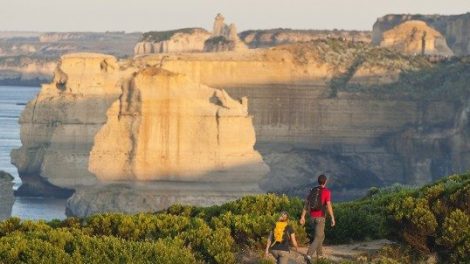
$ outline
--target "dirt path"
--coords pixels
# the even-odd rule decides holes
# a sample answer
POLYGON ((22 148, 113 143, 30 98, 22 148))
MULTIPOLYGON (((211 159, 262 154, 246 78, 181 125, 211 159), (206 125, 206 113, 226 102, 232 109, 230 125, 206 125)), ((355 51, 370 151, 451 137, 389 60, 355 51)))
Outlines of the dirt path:
MULTIPOLYGON (((393 242, 385 239, 380 239, 382 240, 377 240, 347 244, 324 246, 323 252, 325 258, 331 261, 336 262, 356 260, 365 260, 369 259, 376 254, 382 248, 387 245, 393 244, 393 242)), ((304 256, 307 251, 307 247, 301 247, 298 252, 291 251, 289 264, 301 264, 305 263, 304 256)), ((243 263, 257 263, 259 259, 260 252, 251 256, 247 256, 247 258, 243 260, 243 263)), ((273 262, 275 258, 270 257, 273 262)))

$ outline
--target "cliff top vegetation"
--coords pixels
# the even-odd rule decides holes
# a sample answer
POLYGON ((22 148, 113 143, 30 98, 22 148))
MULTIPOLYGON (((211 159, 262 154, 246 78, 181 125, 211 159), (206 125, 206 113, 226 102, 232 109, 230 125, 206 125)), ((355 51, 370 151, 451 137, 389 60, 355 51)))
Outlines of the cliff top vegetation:
POLYGON ((165 31, 152 31, 144 33, 139 41, 158 42, 168 40, 176 34, 179 33, 191 34, 199 31, 200 32, 207 33, 206 29, 200 28, 184 28, 180 29, 165 31))
MULTIPOLYGON (((280 210, 287 210, 291 216, 291 223, 300 242, 305 244, 309 238, 305 228, 299 226, 297 221, 303 205, 301 199, 269 194, 243 198, 223 205, 204 208, 199 207, 175 205, 162 212, 132 215, 116 214, 101 214, 82 219, 72 218, 47 222, 41 221, 23 221, 17 218, 11 218, 0 223, 0 263, 77 263, 236 263, 246 250, 261 250, 280 210)), ((448 176, 432 184, 416 189, 395 186, 383 189, 372 188, 366 197, 355 201, 335 204, 337 226, 327 230, 327 242, 333 244, 379 238, 387 238, 402 242, 402 247, 385 251, 375 259, 376 263, 414 263, 430 252, 437 252, 441 261, 456 263, 469 260, 470 244, 470 174, 448 176)))
POLYGON ((300 44, 286 45, 273 48, 273 50, 280 50, 287 51, 293 54, 294 62, 300 65, 311 63, 328 64, 333 76, 329 82, 329 86, 331 90, 330 97, 336 97, 339 92, 344 92, 369 96, 376 98, 399 98, 415 100, 458 100, 467 98, 470 94, 470 88, 467 84, 470 80, 470 57, 444 57, 413 55, 407 55, 385 48, 377 47, 364 43, 338 40, 334 39, 323 39, 300 44), (389 76, 393 81, 380 81, 384 78, 387 80, 389 76))

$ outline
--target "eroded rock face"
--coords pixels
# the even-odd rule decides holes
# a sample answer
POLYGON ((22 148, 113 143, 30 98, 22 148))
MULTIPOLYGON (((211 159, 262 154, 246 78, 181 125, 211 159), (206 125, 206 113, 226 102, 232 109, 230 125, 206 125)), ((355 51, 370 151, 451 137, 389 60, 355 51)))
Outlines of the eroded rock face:
POLYGON ((108 119, 106 123, 97 134, 90 155, 89 170, 102 181, 147 181, 154 180, 232 182, 257 182, 269 171, 263 162, 260 154, 254 150, 255 136, 252 119, 248 114, 246 97, 239 101, 234 100, 224 91, 211 88, 191 81, 183 75, 156 68, 148 68, 139 72, 123 86, 123 94, 110 108, 107 113, 108 119))
POLYGON ((15 199, 13 193, 13 176, 3 171, 0 171, 0 220, 2 220, 11 216, 12 207, 14 203, 15 199))
POLYGON ((58 190, 55 186, 70 189, 80 185, 88 185, 96 183, 96 177, 88 171, 88 157, 94 141, 94 136, 106 121, 106 112, 110 106, 121 94, 121 90, 119 82, 125 73, 119 71, 119 66, 114 57, 106 55, 85 53, 64 55, 55 72, 55 76, 52 83, 44 85, 37 97, 28 103, 20 118, 22 147, 12 151, 12 162, 18 169, 19 175, 24 184, 19 188, 18 194, 68 196, 72 192, 58 190))
POLYGON ((204 29, 198 28, 189 28, 187 29, 183 29, 171 31, 155 32, 149 32, 144 34, 141 40, 136 45, 134 49, 134 54, 138 55, 154 53, 188 52, 199 52, 203 51, 205 41, 212 35, 204 29))
POLYGON ((237 29, 235 24, 226 25, 224 22, 224 17, 219 13, 216 17, 214 21, 213 31, 211 37, 205 41, 204 46, 204 51, 208 52, 212 52, 235 51, 246 50, 247 46, 241 41, 237 33, 237 29))
POLYGON ((387 15, 378 19, 373 26, 372 38, 372 42, 377 45, 383 40, 383 33, 404 22, 412 20, 418 20, 426 22, 430 26, 442 34, 445 38, 448 45, 455 55, 460 56, 470 54, 470 14, 444 16, 438 15, 412 15, 408 14, 396 15, 387 15))
POLYGON ((382 40, 380 44, 381 47, 385 47, 392 48, 404 53, 409 54, 433 55, 450 56, 454 54, 447 45, 445 38, 436 30, 428 26, 425 22, 416 20, 410 20, 398 25, 395 27, 383 33, 382 40))
POLYGON ((34 86, 38 83, 50 82, 52 73, 56 67, 57 63, 54 59, 41 59, 28 57, 24 56, 11 61, 7 60, 0 61, 0 84, 5 85, 18 85, 19 83, 25 85, 30 85, 34 86))
MULTIPOLYGON (((257 148, 271 169, 269 174, 261 184, 263 190, 302 195, 315 183, 315 177, 322 172, 334 177, 329 186, 335 187, 336 192, 345 190, 343 197, 350 198, 355 195, 348 190, 388 185, 395 183, 422 184, 453 173, 462 172, 469 169, 470 160, 464 149, 469 149, 463 127, 458 120, 468 116, 465 103, 468 98, 458 96, 425 98, 440 89, 435 82, 428 82, 414 98, 407 94, 410 88, 404 90, 410 79, 402 79, 404 72, 415 72, 416 78, 433 67, 425 58, 404 56, 390 50, 342 41, 333 42, 334 47, 343 46, 337 55, 328 45, 329 41, 317 41, 312 43, 288 45, 267 49, 250 50, 242 53, 185 54, 166 58, 163 68, 185 74, 201 83, 226 90, 237 97, 246 96, 250 98, 249 112, 253 114, 257 138, 257 148), (336 95, 330 94, 338 81, 340 87, 336 95)), ((135 63, 158 65, 162 56, 149 56, 135 63)), ((458 63, 463 71, 469 65, 458 63)), ((459 78, 457 73, 450 79, 459 78)))
MULTIPOLYGON (((214 160, 217 155, 213 137, 218 108, 231 112, 237 108, 236 120, 246 115, 244 105, 237 101, 227 100, 222 104, 215 99, 225 97, 220 94, 223 89, 236 98, 245 96, 249 97, 248 112, 252 114, 257 140, 256 149, 261 152, 266 163, 273 168, 261 185, 264 191, 274 191, 302 195, 315 181, 316 174, 325 173, 331 177, 330 186, 338 191, 397 183, 422 184, 452 173, 462 172, 470 169, 468 122, 469 118, 468 98, 462 83, 467 83, 469 62, 464 60, 434 65, 422 56, 406 56, 388 49, 345 41, 319 40, 314 42, 238 52, 171 54, 140 56, 127 63, 121 62, 120 71, 130 71, 118 83, 118 93, 103 112, 94 110, 94 115, 103 115, 98 127, 94 132, 92 141, 100 138, 101 146, 95 150, 91 142, 87 151, 110 160, 113 152, 119 162, 114 169, 101 164, 82 163, 105 179, 147 179, 172 180, 176 175, 187 183, 193 177, 199 181, 215 182, 212 176, 199 167, 178 158, 176 145, 187 142, 187 135, 181 132, 182 127, 191 127, 194 120, 205 120, 203 112, 207 113, 207 134, 211 137, 200 139, 209 146, 208 153, 213 153, 214 161, 207 154, 200 154, 204 162, 220 168, 214 160), (160 177, 163 172, 178 162, 182 162, 182 168, 198 171, 193 175, 188 175, 182 170, 160 177), (443 72, 449 82, 442 84, 429 74, 429 70, 443 72), (160 144, 162 139, 152 136, 155 131, 169 139, 170 145, 160 144), (193 110, 180 109, 184 116, 177 114, 175 107, 182 104, 193 110), (179 121, 180 125, 166 121, 163 113, 179 121), (144 120, 144 115, 162 116, 155 120, 144 120), (107 135, 121 133, 119 141, 107 135), (181 94, 173 94, 174 86, 180 87, 181 94), (215 97, 208 92, 214 90, 205 86, 216 87, 215 97), (194 105, 200 105, 204 110, 194 110, 194 105), (132 155, 133 150, 144 154, 132 155), (161 78, 168 78, 168 83, 162 82, 161 78)), ((68 71, 57 71, 56 84, 68 83, 68 71)), ((30 130, 22 140, 31 145, 37 140, 30 130)), ((216 179, 224 179, 232 184, 235 180, 236 171, 216 179)), ((47 152, 47 148, 31 148, 26 153, 47 152)), ((244 140, 239 134, 229 136, 231 140, 244 140)), ((72 137, 62 140, 61 147, 65 148, 72 137)), ((38 158, 36 168, 42 168, 42 160, 38 158)), ((99 70, 96 76, 107 76, 99 70)), ((77 188, 82 194, 87 188, 77 188)), ((112 195, 114 191, 102 189, 112 195)), ((202 147, 198 144, 194 144, 195 149, 202 147)), ((239 153, 247 153, 245 148, 239 153)))
POLYGON ((148 181, 167 180, 178 181, 243 182, 256 186, 268 170, 259 153, 253 149, 256 139, 252 122, 252 117, 248 115, 246 98, 234 100, 225 91, 211 88, 192 81, 183 75, 152 67, 136 68, 129 62, 118 63, 114 57, 100 54, 73 54, 64 56, 55 70, 53 83, 43 86, 38 96, 27 105, 20 119, 22 148, 12 151, 12 163, 16 165, 23 183, 18 191, 18 195, 42 195, 67 196, 78 187, 95 185, 99 182, 120 181, 148 181))

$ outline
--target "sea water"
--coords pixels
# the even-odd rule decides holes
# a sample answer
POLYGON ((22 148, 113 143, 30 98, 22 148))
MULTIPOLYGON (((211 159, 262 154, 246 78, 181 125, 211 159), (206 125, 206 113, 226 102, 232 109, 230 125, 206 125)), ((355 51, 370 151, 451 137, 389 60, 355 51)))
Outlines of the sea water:
MULTIPOLYGON (((10 150, 21 147, 20 134, 20 128, 18 120, 27 102, 33 99, 39 91, 39 87, 0 86, 0 169, 9 173, 14 176, 14 188, 16 189, 21 185, 21 181, 18 175, 16 167, 11 164, 10 159, 10 150)), ((16 197, 12 212, 12 216, 16 216, 25 219, 43 219, 47 220, 56 219, 61 219, 65 218, 65 199, 58 199, 35 197, 16 197)))

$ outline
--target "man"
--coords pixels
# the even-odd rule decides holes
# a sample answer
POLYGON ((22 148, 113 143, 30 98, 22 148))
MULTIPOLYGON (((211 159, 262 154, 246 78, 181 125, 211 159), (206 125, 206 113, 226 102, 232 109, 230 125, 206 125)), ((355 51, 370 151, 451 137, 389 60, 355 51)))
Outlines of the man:
POLYGON ((289 250, 290 252, 289 242, 292 242, 297 252, 298 247, 294 232, 292 228, 288 223, 288 212, 282 211, 275 226, 269 235, 265 251, 265 257, 268 257, 270 251, 276 260, 276 264, 287 264, 289 259, 289 250))
POLYGON ((308 210, 315 228, 314 239, 311 245, 309 246, 306 258, 307 263, 311 263, 313 257, 316 251, 317 255, 317 258, 322 256, 322 246, 325 235, 324 231, 325 227, 325 206, 331 218, 331 227, 335 226, 335 220, 332 207, 331 200, 331 194, 330 190, 325 187, 327 182, 327 177, 323 174, 318 176, 318 186, 310 190, 310 192, 305 201, 305 204, 301 215, 300 222, 301 226, 305 224, 305 216, 308 210))

